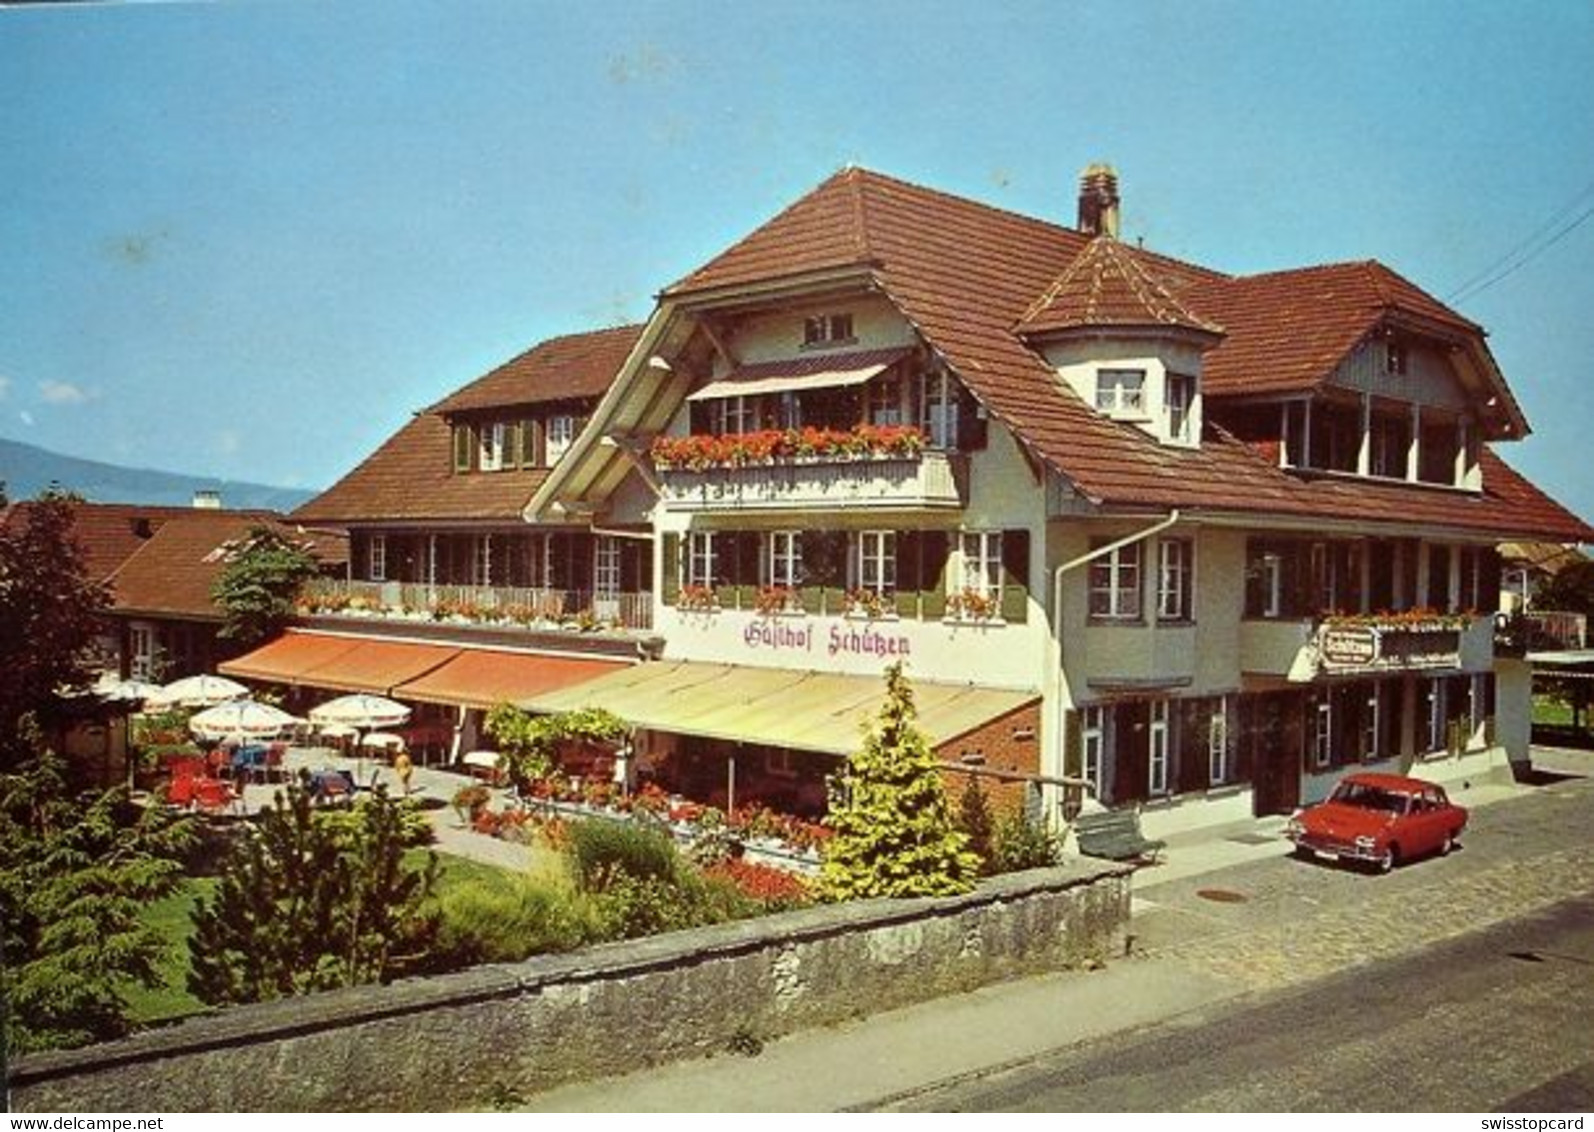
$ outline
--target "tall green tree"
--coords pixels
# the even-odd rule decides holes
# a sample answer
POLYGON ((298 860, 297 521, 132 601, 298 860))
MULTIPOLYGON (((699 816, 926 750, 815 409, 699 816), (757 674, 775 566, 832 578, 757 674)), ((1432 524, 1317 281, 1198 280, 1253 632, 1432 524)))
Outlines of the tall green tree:
POLYGON ((826 843, 820 890, 827 899, 838 900, 880 896, 899 897, 946 895, 970 890, 979 873, 980 859, 968 848, 968 837, 956 828, 936 760, 927 740, 914 723, 916 715, 911 688, 898 662, 886 670, 886 700, 859 750, 850 756, 831 803, 827 821, 836 832, 826 843))
MULTIPOLYGON (((162 983, 158 969, 167 946, 159 931, 145 924, 141 914, 149 902, 172 892, 183 872, 178 859, 191 845, 190 821, 170 818, 162 810, 133 807, 121 788, 75 795, 67 789, 63 761, 47 750, 13 773, 0 775, 0 908, 3 912, 4 963, 0 965, 0 997, 5 1015, 4 1040, 10 1050, 21 1051, 70 1046, 116 1037, 127 1031, 125 990, 132 981, 154 988, 162 983)), ((37 743, 37 732, 24 722, 23 730, 37 743)))
POLYGON ((380 788, 347 814, 317 810, 303 783, 291 784, 228 855, 215 893, 195 908, 188 986, 199 999, 214 1004, 262 1001, 397 977, 418 964, 436 926, 429 900, 435 879, 435 853, 419 868, 404 859, 409 836, 401 807, 380 788))
POLYGON ((314 555, 279 530, 257 525, 234 550, 212 586, 212 598, 222 611, 224 620, 219 633, 248 647, 277 634, 294 616, 295 600, 304 582, 317 574, 319 567, 314 555))
POLYGON ((51 488, 38 499, 6 512, 7 501, 0 487, 0 492, 0 623, 0 770, 15 769, 35 756, 36 748, 19 727, 25 716, 47 723, 59 717, 61 690, 86 686, 93 642, 103 626, 103 616, 111 601, 107 587, 89 576, 85 554, 73 531, 77 497, 51 488))

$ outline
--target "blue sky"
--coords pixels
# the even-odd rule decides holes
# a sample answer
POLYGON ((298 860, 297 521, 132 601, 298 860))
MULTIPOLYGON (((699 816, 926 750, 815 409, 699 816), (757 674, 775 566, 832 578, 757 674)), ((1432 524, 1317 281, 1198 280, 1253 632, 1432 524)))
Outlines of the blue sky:
POLYGON ((0 9, 0 434, 81 456, 316 488, 342 475, 420 408, 546 336, 648 317, 654 294, 848 162, 1070 224, 1080 168, 1107 159, 1120 170, 1126 234, 1158 250, 1237 273, 1377 257, 1444 299, 1537 234, 1560 237, 1496 284, 1456 304, 1490 330, 1492 346, 1536 430, 1504 455, 1585 518, 1594 518, 1594 482, 1586 455, 1594 353, 1594 219, 1561 232, 1594 204, 1594 6, 1586 2, 1497 3, 1051 2, 712 3, 282 3, 65 5, 0 9))

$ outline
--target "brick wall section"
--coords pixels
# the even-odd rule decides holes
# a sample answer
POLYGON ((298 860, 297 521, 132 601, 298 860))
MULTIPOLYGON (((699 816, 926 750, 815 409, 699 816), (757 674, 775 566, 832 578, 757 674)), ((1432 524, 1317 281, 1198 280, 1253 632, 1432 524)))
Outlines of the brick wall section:
MULTIPOLYGON (((935 752, 943 762, 956 763, 964 752, 981 752, 986 768, 1035 774, 1040 772, 1040 705, 1036 703, 1001 716, 958 738, 944 743, 935 752)), ((1005 782, 982 776, 978 779, 987 797, 993 815, 1006 811, 1023 808, 1028 784, 1021 782, 1005 782)), ((955 805, 966 788, 970 775, 947 770, 944 775, 949 796, 955 805)))
POLYGON ((1121 955, 1129 915, 1130 869, 1082 862, 990 880, 968 896, 828 906, 431 978, 238 1008, 89 1049, 28 1056, 12 1063, 11 1102, 15 1111, 428 1111, 485 1107, 496 1089, 531 1093, 566 1081, 599 1077, 724 1050, 738 1034, 768 1038, 1011 978, 1121 955))

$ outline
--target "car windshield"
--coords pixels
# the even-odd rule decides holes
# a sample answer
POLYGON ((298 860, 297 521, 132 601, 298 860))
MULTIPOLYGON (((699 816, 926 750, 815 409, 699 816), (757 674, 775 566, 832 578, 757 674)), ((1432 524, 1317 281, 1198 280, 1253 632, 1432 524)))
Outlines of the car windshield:
POLYGON ((1333 791, 1332 800, 1345 805, 1397 814, 1405 813, 1410 803, 1407 796, 1359 782, 1343 782, 1333 791))

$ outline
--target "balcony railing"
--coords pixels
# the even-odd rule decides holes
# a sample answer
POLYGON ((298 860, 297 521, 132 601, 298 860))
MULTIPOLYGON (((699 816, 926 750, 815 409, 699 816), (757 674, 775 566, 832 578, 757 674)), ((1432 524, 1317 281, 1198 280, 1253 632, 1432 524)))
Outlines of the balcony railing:
POLYGON ((652 593, 614 593, 561 589, 312 579, 302 592, 299 603, 301 613, 439 622, 473 623, 505 628, 547 629, 574 626, 584 629, 650 630, 652 626, 652 593))
POLYGON ((1524 613, 1531 630, 1530 643, 1532 648, 1545 651, 1556 650, 1581 649, 1586 647, 1586 614, 1561 611, 1540 611, 1531 609, 1524 613))
POLYGON ((729 467, 661 469, 658 474, 666 507, 679 511, 732 509, 749 510, 790 510, 837 507, 862 508, 963 508, 967 499, 967 458, 961 454, 927 450, 913 455, 874 455, 786 460, 729 467))

